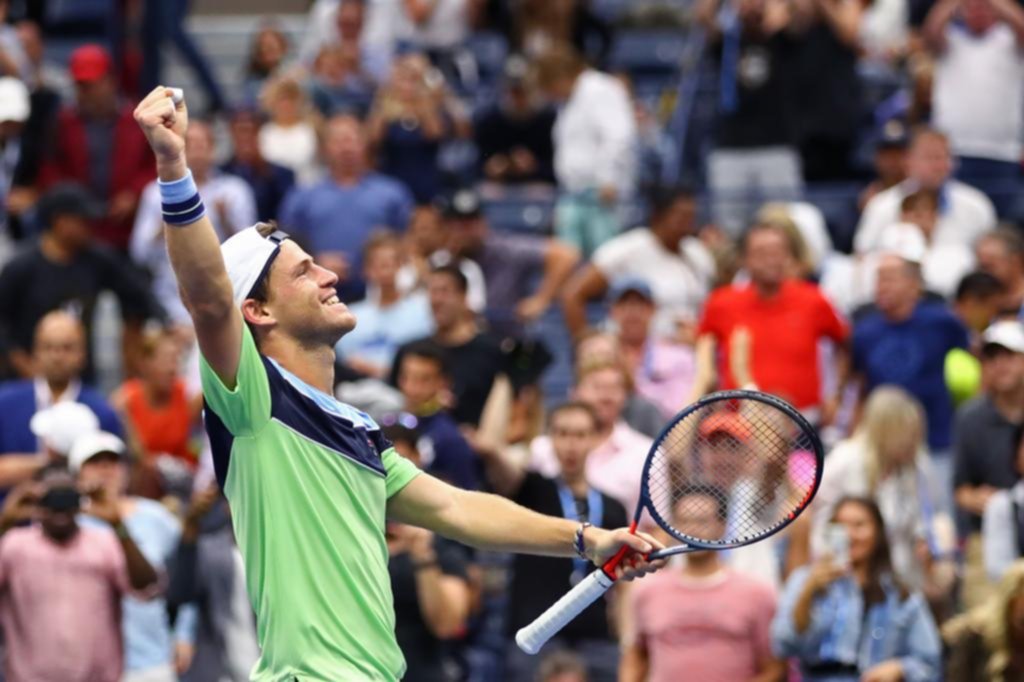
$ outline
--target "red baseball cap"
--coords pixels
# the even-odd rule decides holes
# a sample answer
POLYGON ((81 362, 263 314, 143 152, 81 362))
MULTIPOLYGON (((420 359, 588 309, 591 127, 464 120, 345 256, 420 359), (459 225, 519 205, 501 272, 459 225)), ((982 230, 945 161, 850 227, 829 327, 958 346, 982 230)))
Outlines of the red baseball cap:
POLYGON ((106 49, 96 44, 88 44, 80 47, 72 52, 69 62, 69 70, 75 82, 91 82, 99 79, 110 73, 112 65, 111 57, 106 49))
POLYGON ((751 424, 746 418, 735 412, 725 411, 712 414, 701 422, 699 430, 701 437, 708 438, 717 433, 724 433, 733 437, 740 441, 747 441, 751 438, 752 432, 751 424))

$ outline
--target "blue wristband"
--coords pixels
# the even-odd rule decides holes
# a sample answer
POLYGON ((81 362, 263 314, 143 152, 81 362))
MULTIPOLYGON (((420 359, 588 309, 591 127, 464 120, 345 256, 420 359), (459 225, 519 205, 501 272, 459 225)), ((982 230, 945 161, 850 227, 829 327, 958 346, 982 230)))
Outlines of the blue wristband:
POLYGON ((191 172, 189 170, 186 175, 177 180, 166 182, 158 180, 158 186, 161 196, 161 204, 164 222, 170 225, 178 226, 191 224, 197 221, 205 215, 205 207, 199 194, 191 172))

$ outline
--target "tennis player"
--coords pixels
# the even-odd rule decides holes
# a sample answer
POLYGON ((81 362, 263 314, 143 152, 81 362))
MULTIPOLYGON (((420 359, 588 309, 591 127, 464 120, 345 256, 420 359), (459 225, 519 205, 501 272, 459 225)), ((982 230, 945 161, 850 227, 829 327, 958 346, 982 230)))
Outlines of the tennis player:
MULTIPOLYGON (((171 89, 158 87, 139 104, 134 114, 156 155, 167 249, 200 346, 206 426, 213 450, 216 473, 231 506, 235 535, 244 558, 248 594, 256 614, 262 655, 252 673, 252 680, 340 682, 401 679, 406 666, 393 634, 395 622, 387 566, 385 519, 423 527, 468 545, 488 549, 569 557, 579 554, 599 565, 624 546, 641 553, 662 546, 653 538, 537 514, 496 496, 459 490, 421 472, 397 454, 370 417, 332 397, 335 343, 357 323, 335 294, 336 275, 316 264, 295 242, 269 224, 244 229, 220 245, 185 161, 184 142, 188 116, 184 101, 173 103, 171 89)), ((620 574, 627 580, 653 571, 662 565, 638 558, 620 574)), ((437 564, 423 564, 416 570, 438 570, 437 564)))

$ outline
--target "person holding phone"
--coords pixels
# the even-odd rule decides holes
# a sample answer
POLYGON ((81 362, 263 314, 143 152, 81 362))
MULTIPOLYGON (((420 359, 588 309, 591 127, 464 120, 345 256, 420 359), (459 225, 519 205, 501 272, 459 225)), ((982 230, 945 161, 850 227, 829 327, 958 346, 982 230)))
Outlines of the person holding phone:
POLYGON ((883 517, 876 503, 865 497, 845 497, 836 504, 829 533, 835 539, 841 527, 847 534, 846 542, 833 540, 836 547, 848 546, 848 566, 840 565, 829 555, 793 573, 785 586, 772 627, 773 650, 777 656, 797 658, 804 682, 932 682, 940 679, 942 647, 938 632, 925 600, 920 593, 908 591, 894 576, 883 517))
POLYGON ((130 537, 121 521, 117 504, 98 488, 89 499, 87 513, 108 522, 114 531, 80 526, 76 515, 83 509, 82 496, 71 476, 63 470, 49 466, 33 481, 19 486, 7 498, 0 519, 0 619, 6 642, 5 678, 10 681, 31 680, 38 682, 120 682, 124 663, 121 629, 121 597, 131 592, 143 598, 157 581, 157 575, 130 537))

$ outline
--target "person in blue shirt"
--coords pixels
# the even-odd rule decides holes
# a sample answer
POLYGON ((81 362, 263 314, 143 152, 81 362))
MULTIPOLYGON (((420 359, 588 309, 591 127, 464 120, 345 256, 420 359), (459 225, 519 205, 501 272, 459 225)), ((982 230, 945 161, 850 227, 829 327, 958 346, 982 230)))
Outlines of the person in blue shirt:
POLYGON ((276 219, 285 196, 290 192, 295 184, 295 173, 290 169, 271 162, 264 158, 259 147, 260 114, 254 111, 240 110, 232 115, 230 125, 233 155, 220 169, 225 172, 237 175, 247 182, 252 190, 257 210, 257 219, 263 222, 276 219))
POLYGON ((875 300, 876 310, 867 314, 855 323, 852 338, 852 366, 862 381, 862 395, 866 395, 881 384, 894 384, 912 394, 923 406, 927 419, 927 441, 931 454, 936 502, 945 511, 952 513, 952 441, 953 401, 945 382, 945 360, 950 350, 968 348, 969 340, 966 328, 945 303, 924 298, 920 264, 896 254, 885 254, 879 258, 875 300))
POLYGON ((45 315, 36 326, 31 355, 35 378, 0 384, 0 488, 7 488, 27 480, 47 463, 48 458, 35 453, 42 453, 42 445, 30 427, 31 418, 38 412, 62 401, 71 401, 83 404, 95 413, 101 429, 118 435, 122 435, 122 426, 117 414, 98 391, 82 383, 81 374, 86 364, 86 348, 85 331, 80 321, 68 312, 55 311, 45 315))
POLYGON ((362 122, 350 115, 339 115, 330 119, 325 126, 323 150, 329 176, 313 186, 296 188, 286 196, 280 212, 279 221, 284 229, 301 239, 318 262, 338 275, 340 298, 351 301, 361 297, 364 287, 359 276, 361 250, 373 229, 383 227, 404 231, 414 206, 413 197, 405 185, 394 179, 371 171, 368 162, 365 131, 362 122))
POLYGON ((832 521, 845 541, 833 547, 833 554, 796 570, 785 585, 771 629, 773 651, 778 656, 798 659, 804 682, 938 682, 941 678, 942 646, 938 630, 923 596, 902 586, 893 575, 885 527, 879 507, 869 498, 847 497, 838 502, 832 521), (839 545, 846 547, 846 557, 840 557, 839 545))

